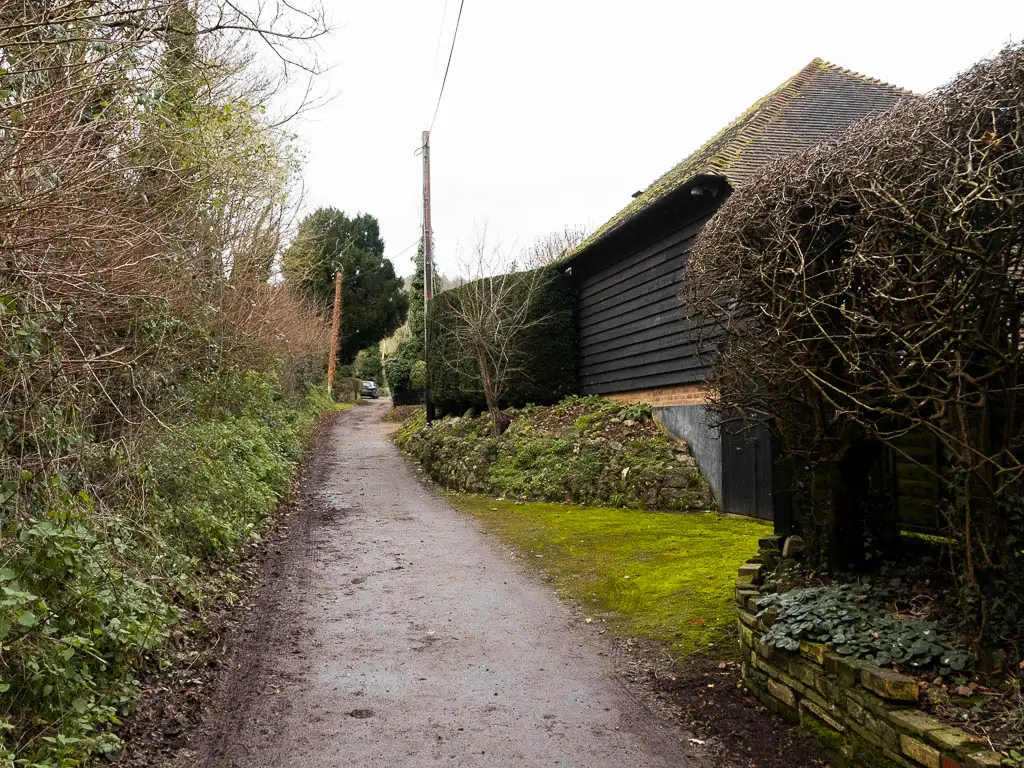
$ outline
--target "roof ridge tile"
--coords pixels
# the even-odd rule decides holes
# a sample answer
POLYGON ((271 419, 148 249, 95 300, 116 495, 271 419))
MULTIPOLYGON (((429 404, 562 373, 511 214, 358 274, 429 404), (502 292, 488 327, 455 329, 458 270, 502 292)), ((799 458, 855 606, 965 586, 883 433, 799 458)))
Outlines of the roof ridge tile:
POLYGON ((589 237, 574 253, 581 253, 604 235, 622 225, 699 174, 717 174, 725 176, 734 187, 750 176, 753 171, 776 157, 810 146, 834 135, 860 119, 888 108, 912 92, 836 65, 816 56, 811 62, 770 92, 763 96, 694 151, 649 185, 644 191, 589 237), (821 73, 839 76, 860 87, 836 87, 836 82, 821 73))
POLYGON ((872 84, 886 87, 907 95, 914 95, 912 91, 882 80, 868 76, 854 70, 840 66, 826 60, 820 59, 815 59, 832 71, 851 76, 872 84))

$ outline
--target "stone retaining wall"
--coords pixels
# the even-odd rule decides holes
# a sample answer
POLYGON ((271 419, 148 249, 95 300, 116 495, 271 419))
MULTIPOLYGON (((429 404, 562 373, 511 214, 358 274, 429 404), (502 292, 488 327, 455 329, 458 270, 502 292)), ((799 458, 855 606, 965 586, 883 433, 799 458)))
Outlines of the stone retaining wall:
POLYGON ((778 562, 784 550, 782 538, 773 536, 761 540, 761 556, 742 565, 736 587, 744 678, 751 691, 765 706, 811 732, 847 766, 898 766, 909 768, 989 768, 1000 765, 1000 756, 969 734, 937 719, 919 709, 919 685, 914 678, 839 656, 823 645, 802 642, 798 652, 786 653, 758 642, 768 629, 772 618, 770 611, 759 618, 756 603, 761 596, 762 572, 778 562))

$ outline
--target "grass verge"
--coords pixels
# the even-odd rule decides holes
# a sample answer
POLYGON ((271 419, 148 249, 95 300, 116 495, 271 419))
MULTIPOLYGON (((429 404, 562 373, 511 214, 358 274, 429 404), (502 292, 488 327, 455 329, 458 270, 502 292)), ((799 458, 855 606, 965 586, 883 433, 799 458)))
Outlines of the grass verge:
POLYGON ((670 514, 615 508, 596 508, 543 503, 518 503, 477 496, 451 494, 448 500, 458 509, 473 516, 519 551, 532 566, 542 569, 552 579, 559 593, 582 604, 595 621, 606 620, 614 631, 663 643, 676 658, 698 654, 724 659, 739 658, 734 636, 736 614, 733 592, 737 569, 757 548, 757 539, 771 532, 771 523, 710 513, 670 514))

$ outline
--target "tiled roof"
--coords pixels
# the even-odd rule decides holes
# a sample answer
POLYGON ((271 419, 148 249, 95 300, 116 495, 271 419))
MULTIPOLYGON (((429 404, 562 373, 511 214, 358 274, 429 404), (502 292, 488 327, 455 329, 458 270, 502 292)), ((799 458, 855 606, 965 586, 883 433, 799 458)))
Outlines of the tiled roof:
POLYGON ((658 179, 575 250, 580 253, 609 231, 617 228, 698 174, 723 175, 735 189, 751 178, 758 169, 774 159, 808 147, 835 135, 858 120, 886 110, 911 92, 861 75, 816 58, 801 71, 761 99, 696 151, 658 179))

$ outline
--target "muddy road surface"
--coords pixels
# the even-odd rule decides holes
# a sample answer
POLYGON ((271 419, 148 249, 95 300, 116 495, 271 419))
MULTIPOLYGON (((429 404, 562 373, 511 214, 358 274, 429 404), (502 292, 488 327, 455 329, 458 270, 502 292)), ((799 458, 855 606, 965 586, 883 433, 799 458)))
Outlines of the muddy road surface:
POLYGON ((236 652, 219 697, 182 764, 212 768, 294 768, 474 766, 499 767, 685 768, 719 764, 620 682, 610 643, 595 634, 535 576, 519 565, 499 540, 487 536, 421 481, 389 441, 390 427, 380 420, 390 404, 381 399, 339 415, 306 472, 280 569, 263 597, 245 647, 236 652))

